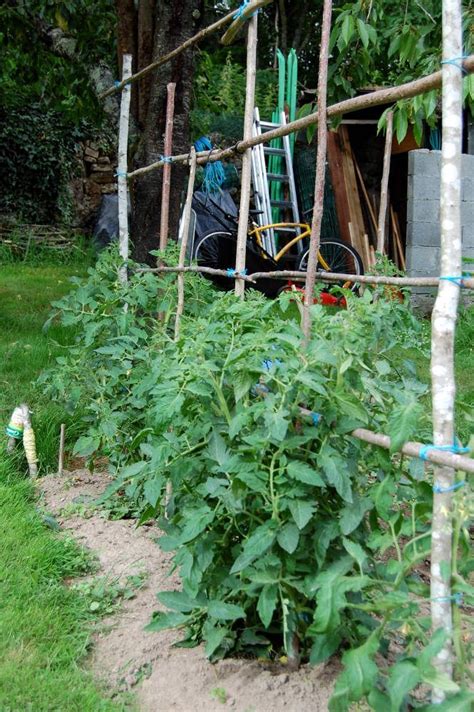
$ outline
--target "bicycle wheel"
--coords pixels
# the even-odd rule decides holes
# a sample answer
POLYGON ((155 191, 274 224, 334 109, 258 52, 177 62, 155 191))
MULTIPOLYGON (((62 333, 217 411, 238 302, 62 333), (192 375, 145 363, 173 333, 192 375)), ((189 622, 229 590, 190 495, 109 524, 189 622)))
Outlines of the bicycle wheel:
MULTIPOLYGON (((355 275, 363 275, 364 271, 362 259, 355 249, 350 245, 338 239, 332 238, 333 239, 321 240, 319 252, 323 260, 329 267, 331 272, 355 275)), ((309 252, 309 248, 303 253, 298 266, 298 270, 303 271, 307 271, 307 267, 309 252)), ((353 292, 359 287, 356 283, 351 283, 350 287, 353 292)), ((317 270, 324 271, 322 264, 318 261, 317 270)), ((331 283, 340 286, 344 286, 344 282, 331 283)))
MULTIPOLYGON (((225 269, 235 264, 236 248, 236 235, 229 232, 217 231, 204 236, 195 244, 193 258, 200 267, 208 267, 216 269, 225 269)), ((233 281, 223 276, 213 275, 204 275, 218 286, 227 290, 233 289, 233 281)))

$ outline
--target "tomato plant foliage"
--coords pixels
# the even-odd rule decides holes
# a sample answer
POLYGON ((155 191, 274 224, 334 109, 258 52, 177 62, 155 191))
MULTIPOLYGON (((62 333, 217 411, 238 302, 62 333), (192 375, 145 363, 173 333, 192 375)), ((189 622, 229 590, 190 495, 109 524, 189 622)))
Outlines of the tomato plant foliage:
MULTIPOLYGON (((157 518, 163 531, 158 545, 170 553, 182 580, 182 591, 160 591, 159 600, 167 610, 155 614, 148 629, 183 628, 182 646, 203 643, 212 661, 234 652, 263 656, 286 655, 290 661, 322 662, 341 649, 345 668, 337 684, 330 709, 346 710, 352 701, 368 696, 374 709, 399 709, 412 689, 435 675, 428 656, 417 658, 421 644, 430 643, 429 620, 419 612, 430 591, 414 566, 425 559, 430 546, 431 487, 386 451, 369 447, 350 435, 357 426, 394 433, 397 446, 429 426, 420 400, 427 388, 416 380, 412 364, 400 357, 399 330, 418 326, 404 305, 377 299, 368 289, 361 298, 347 293, 348 309, 333 313, 317 305, 313 307, 313 337, 308 349, 302 349, 301 332, 289 292, 273 302, 250 292, 244 302, 215 291, 198 276, 190 275, 180 340, 172 340, 170 325, 175 306, 174 278, 137 274, 126 289, 120 286, 113 256, 106 256, 74 292, 56 305, 65 323, 81 323, 83 332, 77 344, 47 378, 48 389, 86 410, 87 429, 75 449, 87 457, 99 452, 108 456, 115 478, 105 496, 125 498, 142 522, 157 518), (389 673, 374 660, 378 653, 388 654, 394 631, 406 648, 389 673), (162 323, 155 319, 155 309, 168 315, 162 323)), ((463 695, 453 683, 448 691, 463 695)))

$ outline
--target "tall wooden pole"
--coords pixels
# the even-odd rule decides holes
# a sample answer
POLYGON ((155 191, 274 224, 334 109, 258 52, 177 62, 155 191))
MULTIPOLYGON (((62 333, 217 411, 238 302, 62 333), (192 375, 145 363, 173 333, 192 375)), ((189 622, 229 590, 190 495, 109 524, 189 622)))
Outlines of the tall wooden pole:
MULTIPOLYGON (((256 13, 249 21, 248 29, 247 50, 246 81, 246 96, 243 137, 244 141, 251 139, 252 135, 255 99, 256 67, 257 61, 258 21, 258 16, 256 13)), ((241 193, 235 267, 236 273, 240 273, 245 269, 246 259, 246 249, 251 183, 251 171, 252 149, 247 147, 243 155, 241 181, 241 193)), ((235 294, 243 299, 245 286, 243 280, 235 279, 235 294)))
MULTIPOLYGON (((462 90, 462 67, 457 63, 462 54, 462 21, 461 0, 443 0, 442 19, 443 49, 441 191, 440 215, 441 227, 441 279, 432 315, 431 371, 433 412, 433 443, 438 446, 453 446, 455 440, 454 417, 455 384, 454 363, 454 340, 460 285, 455 279, 462 274, 461 214, 462 90)), ((444 646, 434 658, 433 663, 438 672, 452 677, 453 668, 452 651, 452 607, 451 592, 452 542, 452 504, 455 470, 449 467, 435 467, 432 527, 431 579, 431 613, 433 630, 444 629, 447 636, 444 646)), ((442 690, 434 689, 432 695, 433 703, 440 703, 446 695, 442 690)))
POLYGON ((386 133, 382 175, 381 188, 381 192, 378 221, 377 234, 377 252, 381 254, 385 253, 385 228, 387 212, 388 196, 388 186, 389 180, 391 155, 393 136, 393 111, 388 111, 387 116, 386 133))
MULTIPOLYGON (((119 253, 125 263, 128 259, 129 255, 128 203, 128 190, 127 181, 128 161, 127 157, 131 90, 131 85, 127 84, 122 91, 120 113, 117 175, 118 179, 118 210, 119 232, 119 253)), ((122 78, 126 79, 131 76, 132 66, 132 56, 128 54, 123 54, 123 67, 122 78)), ((128 279, 126 265, 122 265, 119 275, 123 284, 127 283, 128 279)))
MULTIPOLYGON (((180 250, 179 261, 179 268, 184 267, 185 263, 189 234, 191 216, 192 202, 196 172, 196 152, 194 147, 191 147, 191 151, 190 172, 189 176, 186 200, 183 213, 183 233, 180 250)), ((175 325, 174 338, 176 342, 179 338, 180 326, 180 321, 184 308, 184 273, 180 272, 177 279, 178 283, 178 298, 175 325)))
POLYGON ((165 160, 172 154, 175 98, 176 83, 169 83, 167 86, 167 98, 166 121, 164 145, 164 154, 165 162, 163 168, 162 197, 161 206, 160 235, 159 247, 161 251, 166 248, 168 241, 169 219, 169 208, 171 180, 171 164, 165 160))
POLYGON ((319 251, 324 198, 325 175, 326 171, 327 137, 327 87, 329 44, 331 26, 332 0, 324 0, 319 63, 318 92, 318 113, 320 120, 318 121, 316 169, 314 202, 307 271, 307 275, 304 300, 303 321, 302 325, 305 345, 309 343, 311 332, 311 320, 310 307, 313 302, 313 298, 319 251))

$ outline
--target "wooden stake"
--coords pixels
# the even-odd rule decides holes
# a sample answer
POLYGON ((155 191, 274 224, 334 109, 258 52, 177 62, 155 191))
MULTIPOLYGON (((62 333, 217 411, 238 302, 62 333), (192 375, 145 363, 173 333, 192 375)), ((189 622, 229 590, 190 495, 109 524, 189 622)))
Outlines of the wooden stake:
MULTIPOLYGON (((243 141, 248 141, 252 138, 255 97, 258 31, 258 15, 254 14, 249 21, 248 30, 246 76, 246 95, 243 136, 243 141)), ((246 250, 251 183, 251 169, 252 151, 250 147, 245 150, 242 161, 241 193, 237 239, 235 272, 242 273, 246 264, 246 250)), ((243 280, 235 280, 235 295, 243 298, 245 286, 243 280)))
POLYGON ((356 158, 353 152, 353 161, 356 172, 357 177, 363 194, 370 219, 375 233, 377 233, 377 220, 373 206, 372 202, 369 197, 363 176, 356 158))
POLYGON ((387 112, 387 120, 385 146, 384 152, 383 167, 381 186, 381 194, 378 221, 377 236, 377 252, 384 255, 385 249, 385 227, 387 211, 387 204, 388 186, 390 170, 390 164, 393 135, 393 111, 387 112))
MULTIPOLYGON (((318 122, 316 169, 314 202, 307 270, 307 275, 304 299, 303 328, 304 345, 308 346, 311 336, 311 318, 310 307, 313 303, 315 281, 319 253, 322 217, 324 206, 324 194, 326 167, 327 141, 327 124, 326 119, 318 122)), ((324 0, 319 61, 318 90, 317 99, 320 116, 326 117, 327 97, 327 87, 329 44, 331 26, 332 0, 324 0)))
POLYGON ((58 468, 58 475, 63 475, 64 457, 65 433, 65 424, 61 424, 60 429, 60 441, 59 445, 58 468))
MULTIPOLYGON (((339 102, 328 107, 327 112, 327 118, 334 118, 350 112, 394 102, 401 99, 413 97, 441 86, 441 70, 417 80, 405 84, 376 91, 339 102)), ((280 127, 251 138, 246 141, 240 141, 230 147, 214 152, 210 155, 209 151, 199 152, 197 156, 199 165, 220 160, 224 160, 236 155, 241 154, 248 148, 306 129, 318 122, 318 111, 289 123, 285 126, 280 127)), ((164 162, 160 160, 129 173, 128 178, 134 178, 162 167, 164 162)), ((460 64, 466 73, 470 74, 474 72, 474 55, 470 55, 460 64)), ((188 163, 190 153, 173 156, 173 162, 188 163)))
MULTIPOLYGON (((129 118, 130 109, 131 87, 128 85, 123 88, 121 100, 119 132, 118 159, 117 179, 118 181, 118 209, 119 231, 119 249, 120 255, 124 263, 128 262, 129 251, 128 210, 128 191, 127 180, 128 162, 127 158, 128 146, 129 118)), ((123 57, 123 78, 126 79, 131 75, 132 61, 132 56, 126 53, 123 57)), ((128 280, 126 264, 124 264, 120 270, 119 277, 122 283, 126 284, 128 280)))
POLYGON ((406 264, 401 238, 398 217, 394 210, 392 204, 390 207, 390 211, 392 226, 392 232, 394 240, 394 243, 400 264, 401 269, 405 271, 406 269, 406 264))
MULTIPOLYGON (((463 74, 455 59, 463 54, 461 0, 443 0, 442 9, 443 57, 441 184, 440 191, 441 255, 440 275, 448 277, 458 277, 462 274, 461 225, 462 88, 463 74)), ((443 628, 446 634, 446 642, 432 661, 438 673, 453 678, 451 577, 452 559, 452 503, 455 472, 452 467, 436 467, 434 474, 431 568, 431 614, 433 631, 443 628)), ((454 338, 460 287, 459 283, 446 279, 440 281, 432 316, 431 370, 433 414, 433 443, 438 446, 453 446, 455 442, 454 410, 455 392, 454 355, 454 338)), ((431 700, 436 704, 444 701, 445 691, 434 687, 431 700)))
MULTIPOLYGON (((196 172, 196 152, 194 147, 191 147, 191 157, 190 170, 186 200, 183 213, 183 233, 180 250, 179 261, 179 268, 184 267, 186 256, 190 227, 192 202, 196 172)), ((184 271, 178 274, 178 298, 175 322, 174 339, 176 342, 179 338, 180 326, 180 321, 184 308, 184 271)))
MULTIPOLYGON (((159 250, 164 251, 168 242, 169 218, 169 207, 171 179, 171 163, 165 162, 163 169, 161 212, 159 250)), ((166 123, 164 145, 164 154, 165 158, 171 155, 172 149, 174 118, 175 95, 176 83, 169 83, 167 86, 167 98, 166 123)))

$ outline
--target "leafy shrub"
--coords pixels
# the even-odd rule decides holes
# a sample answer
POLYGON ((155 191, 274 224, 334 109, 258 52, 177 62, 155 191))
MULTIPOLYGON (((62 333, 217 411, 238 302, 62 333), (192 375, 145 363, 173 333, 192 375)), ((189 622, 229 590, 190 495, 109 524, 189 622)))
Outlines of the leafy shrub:
MULTIPOLYGON (((398 330, 415 322, 404 305, 384 300, 373 301, 369 289, 361 299, 348 293, 348 309, 334 314, 317 305, 313 307, 313 337, 308 349, 303 349, 299 325, 292 315, 292 293, 270 302, 255 292, 242 303, 231 294, 218 294, 195 275, 188 284, 187 307, 178 343, 167 333, 174 308, 174 281, 137 274, 125 290, 120 288, 114 259, 108 255, 75 293, 58 304, 64 323, 84 323, 82 338, 49 380, 54 392, 86 405, 89 429, 77 443, 76 452, 88 456, 101 452, 108 456, 117 477, 105 496, 126 498, 143 521, 157 517, 165 533, 158 543, 172 553, 183 584, 182 591, 160 592, 159 599, 170 611, 156 614, 148 629, 185 628, 184 646, 205 642, 206 654, 214 661, 233 651, 267 657, 284 653, 292 665, 305 658, 318 663, 342 649, 345 668, 337 683, 330 710, 346 710, 351 702, 367 696, 373 709, 400 709, 408 693, 422 682, 445 686, 448 692, 458 692, 458 686, 436 676, 430 660, 445 638, 438 630, 430 643, 430 619, 423 614, 429 589, 416 567, 429 555, 432 489, 424 479, 423 463, 393 462, 390 453, 367 446, 350 434, 358 426, 391 433, 393 453, 414 433, 421 434, 429 425, 419 399, 427 388, 415 379, 413 365, 393 355, 398 330), (390 671, 388 665, 394 633, 405 648, 390 671), (167 312, 164 322, 156 322, 149 309, 167 312), (173 492, 164 514, 169 482, 173 492)), ((454 590, 471 596, 460 559, 454 590)), ((465 512, 458 511, 460 530, 465 530, 465 512)))

